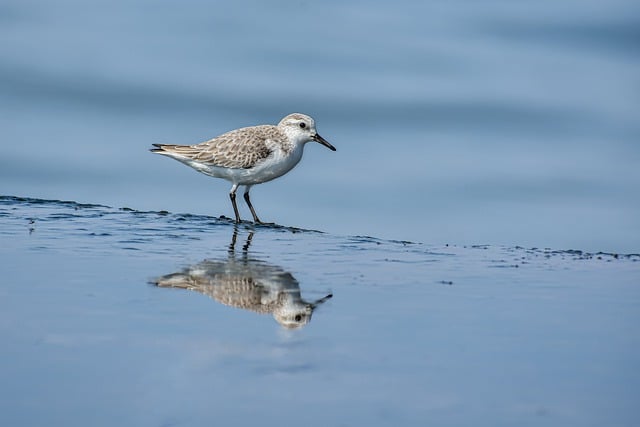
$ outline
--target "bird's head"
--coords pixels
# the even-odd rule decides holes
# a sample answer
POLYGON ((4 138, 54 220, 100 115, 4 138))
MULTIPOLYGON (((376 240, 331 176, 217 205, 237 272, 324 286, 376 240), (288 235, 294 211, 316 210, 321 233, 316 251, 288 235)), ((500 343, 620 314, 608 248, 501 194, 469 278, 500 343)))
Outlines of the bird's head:
POLYGON ((318 134, 315 125, 314 119, 307 115, 299 113, 294 113, 286 116, 279 122, 278 126, 290 139, 299 143, 305 143, 311 141, 317 142, 323 145, 333 151, 336 151, 336 148, 318 134))

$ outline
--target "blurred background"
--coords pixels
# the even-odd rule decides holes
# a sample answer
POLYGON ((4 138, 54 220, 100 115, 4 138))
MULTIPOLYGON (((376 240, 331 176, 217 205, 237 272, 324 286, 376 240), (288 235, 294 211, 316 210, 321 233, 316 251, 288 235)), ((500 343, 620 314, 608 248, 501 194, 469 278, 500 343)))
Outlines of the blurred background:
MULTIPOLYGON (((166 1, 2 0, 0 10, 0 194, 66 200, 140 209, 232 216, 227 182, 206 177, 172 160, 148 153, 151 143, 195 144, 237 127, 278 122, 286 113, 303 112, 315 117, 319 133, 338 148, 334 153, 317 144, 308 144, 302 163, 284 178, 253 188, 252 199, 263 220, 346 235, 365 235, 438 244, 484 244, 634 253, 640 250, 640 12, 640 3, 633 1, 422 1, 319 2, 303 1, 166 1)), ((243 204, 242 217, 251 218, 243 204)))

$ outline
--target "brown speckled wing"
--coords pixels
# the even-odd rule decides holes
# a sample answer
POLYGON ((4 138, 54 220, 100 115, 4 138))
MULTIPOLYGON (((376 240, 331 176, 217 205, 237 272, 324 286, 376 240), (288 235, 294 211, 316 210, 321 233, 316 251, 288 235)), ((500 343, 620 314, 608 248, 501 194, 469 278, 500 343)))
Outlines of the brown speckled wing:
POLYGON ((286 140, 285 136, 277 127, 269 125, 263 125, 234 130, 200 144, 188 146, 174 145, 162 145, 163 150, 207 164, 229 168, 250 168, 268 157, 273 150, 269 147, 275 144, 282 145, 286 140))
MULTIPOLYGON (((280 293, 276 301, 262 301, 266 292, 264 286, 254 279, 250 274, 222 273, 208 274, 184 272, 182 273, 175 273, 156 279, 155 284, 160 287, 171 287, 196 291, 208 296, 225 305, 248 310, 262 314, 272 313, 276 308, 284 303, 285 293, 280 293)), ((223 269, 227 264, 216 262, 208 262, 209 267, 223 269)))

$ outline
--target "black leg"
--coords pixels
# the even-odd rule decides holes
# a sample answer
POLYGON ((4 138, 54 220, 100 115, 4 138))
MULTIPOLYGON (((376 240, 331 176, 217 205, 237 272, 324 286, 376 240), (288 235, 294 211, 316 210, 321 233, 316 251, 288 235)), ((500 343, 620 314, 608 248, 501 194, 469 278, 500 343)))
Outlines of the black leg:
POLYGON ((260 224, 262 224, 262 222, 258 217, 254 209, 250 200, 249 191, 250 187, 247 187, 244 193, 244 198, 252 214, 255 223, 260 224))
MULTIPOLYGON (((238 224, 234 225, 234 229, 231 240, 231 243, 229 244, 228 251, 229 256, 235 256, 235 247, 239 231, 238 224)), ((251 244, 254 233, 253 231, 249 232, 249 233, 246 241, 242 248, 243 254, 243 258, 246 260, 248 253, 249 248, 251 244)))
POLYGON ((235 246, 237 238, 238 232, 238 226, 236 225, 234 225, 234 229, 230 245, 229 246, 228 252, 230 256, 235 254, 235 246))
POLYGON ((249 248, 251 244, 254 232, 252 230, 248 235, 245 245, 243 247, 243 254, 246 256, 248 252, 249 248))
POLYGON ((238 187, 238 186, 234 184, 230 192, 230 198, 233 206, 235 217, 235 221, 236 223, 240 223, 241 221, 238 209, 236 203, 236 191, 238 187))

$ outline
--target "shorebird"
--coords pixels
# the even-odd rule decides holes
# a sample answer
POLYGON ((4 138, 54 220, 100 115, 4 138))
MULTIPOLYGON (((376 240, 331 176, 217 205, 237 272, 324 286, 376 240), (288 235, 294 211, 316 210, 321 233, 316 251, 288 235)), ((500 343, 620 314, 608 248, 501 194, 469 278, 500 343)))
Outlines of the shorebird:
POLYGON ((249 234, 241 257, 235 256, 235 245, 237 232, 235 228, 227 259, 209 259, 190 266, 179 272, 165 275, 152 280, 152 283, 159 287, 184 289, 196 291, 208 296, 222 304, 263 314, 271 314, 280 325, 287 329, 298 329, 308 324, 316 308, 333 297, 331 293, 313 302, 302 299, 299 283, 289 272, 280 267, 249 256, 248 250, 253 234, 249 234))
POLYGON ((231 181, 232 186, 229 192, 237 224, 241 221, 236 201, 236 192, 239 186, 245 186, 244 198, 251 212, 255 223, 262 223, 255 211, 250 199, 249 192, 253 185, 264 183, 284 175, 297 165, 302 157, 304 147, 307 142, 315 141, 336 152, 336 148, 317 133, 314 119, 307 115, 299 113, 286 115, 277 125, 261 125, 236 129, 199 144, 193 145, 154 144, 151 152, 164 155, 175 159, 206 175, 231 181))

